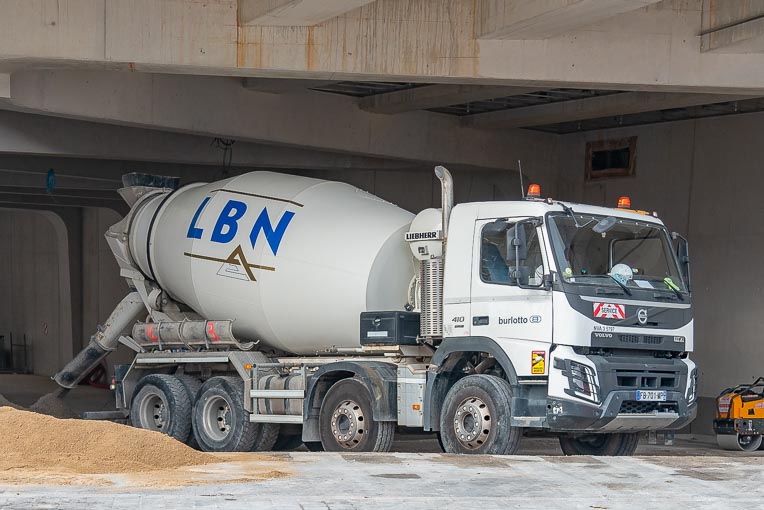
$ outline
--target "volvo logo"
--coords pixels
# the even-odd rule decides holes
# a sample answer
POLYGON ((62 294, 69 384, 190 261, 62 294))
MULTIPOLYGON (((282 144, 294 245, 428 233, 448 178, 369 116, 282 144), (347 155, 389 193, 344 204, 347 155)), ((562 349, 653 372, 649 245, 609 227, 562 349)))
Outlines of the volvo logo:
POLYGON ((638 320, 639 324, 643 325, 647 323, 648 315, 646 308, 642 308, 638 310, 637 315, 638 320))

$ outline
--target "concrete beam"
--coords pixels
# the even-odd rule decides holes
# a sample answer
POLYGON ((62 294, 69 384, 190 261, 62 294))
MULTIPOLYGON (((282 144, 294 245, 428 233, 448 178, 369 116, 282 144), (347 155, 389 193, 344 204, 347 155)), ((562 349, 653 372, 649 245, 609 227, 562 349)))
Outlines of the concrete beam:
MULTIPOLYGON (((158 162, 179 164, 208 165, 220 170, 222 163, 222 151, 212 146, 212 137, 82 121, 0 109, 0 154, 30 154, 66 158, 56 162, 40 162, 39 170, 45 171, 52 166, 59 170, 64 168, 67 174, 89 176, 88 173, 79 174, 82 167, 75 158, 87 158, 111 160, 103 164, 100 175, 118 178, 126 167, 121 161, 158 162)), ((395 169, 407 166, 407 162, 403 161, 318 151, 294 147, 283 147, 245 142, 240 140, 233 147, 232 165, 252 168, 297 169, 332 169, 345 168, 368 169, 395 169)), ((9 168, 5 160, 5 155, 0 160, 0 168, 9 168)), ((144 165, 137 163, 127 167, 142 169, 144 165)), ((13 167, 19 171, 27 168, 13 167)))
MULTIPOLYGON (((508 140, 505 133, 494 134, 463 128, 456 117, 418 112, 412 112, 395 116, 373 114, 360 110, 353 98, 332 94, 298 94, 290 96, 258 93, 245 90, 238 78, 135 73, 72 71, 14 72, 12 83, 13 97, 12 102, 15 107, 56 116, 73 116, 94 121, 228 138, 244 142, 295 147, 301 150, 338 152, 355 159, 357 154, 369 159, 404 160, 431 163, 459 163, 488 168, 506 168, 507 161, 515 161, 521 153, 531 160, 533 152, 550 143, 554 136, 543 133, 518 132, 508 140)), ((119 153, 125 152, 118 137, 113 143, 119 153)), ((162 145, 149 140, 150 147, 160 150, 162 145)), ((111 139, 100 135, 108 145, 111 139)), ((310 162, 302 168, 312 168, 310 162)), ((209 137, 205 145, 209 151, 209 137)))
POLYGON ((306 92, 311 88, 321 87, 336 83, 336 81, 324 80, 281 79, 265 78, 245 78, 243 82, 243 87, 248 90, 259 92, 278 94, 289 94, 306 92))
POLYGON ((432 85, 365 97, 359 101, 359 107, 363 110, 374 113, 394 114, 417 110, 434 108, 523 94, 539 90, 536 88, 512 87, 502 86, 457 85, 432 85))
POLYGON ((112 209, 123 215, 129 211, 129 206, 121 199, 108 199, 100 197, 70 196, 66 195, 26 194, 20 193, 14 188, 1 187, 0 190, 0 205, 24 208, 31 206, 44 207, 102 207, 112 209))
POLYGON ((662 0, 481 0, 480 27, 480 38, 489 39, 546 39, 558 36, 584 26, 591 24, 656 3, 662 0))
POLYGON ((370 3, 376 0, 239 0, 239 24, 244 25, 297 26, 310 26, 318 24, 338 16, 344 13, 370 3))
POLYGON ((764 15, 757 18, 741 22, 718 29, 710 32, 704 33, 701 37, 701 50, 705 52, 728 53, 760 53, 764 52, 764 15))
POLYGON ((0 99, 5 98, 10 98, 10 74, 0 73, 0 99))
MULTIPOLYGON (((0 73, 48 69, 70 69, 220 76, 472 84, 549 88, 564 87, 671 92, 757 94, 764 93, 764 56, 757 54, 726 55, 700 52, 698 33, 704 27, 702 4, 740 4, 732 1, 668 0, 585 26, 559 37, 541 40, 510 40, 476 39, 476 33, 485 16, 479 0, 382 0, 312 27, 239 26, 237 19, 238 0, 191 1, 173 0, 108 1, 100 0, 18 1, 0 1, 0 73)), ((531 0, 539 5, 558 0, 531 0)), ((497 16, 497 23, 504 23, 504 16, 497 16)), ((599 0, 604 6, 613 0, 599 0)))
POLYGON ((566 101, 536 106, 511 109, 467 116, 462 119, 464 125, 480 128, 515 128, 537 126, 605 117, 631 114, 739 100, 749 99, 753 96, 735 96, 731 95, 629 92, 595 97, 580 100, 566 101))

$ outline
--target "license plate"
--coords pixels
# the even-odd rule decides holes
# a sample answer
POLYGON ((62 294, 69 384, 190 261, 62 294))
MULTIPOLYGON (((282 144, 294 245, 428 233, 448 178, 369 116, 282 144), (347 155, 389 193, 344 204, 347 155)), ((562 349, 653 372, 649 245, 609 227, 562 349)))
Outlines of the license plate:
POLYGON ((636 401, 667 401, 667 396, 666 391, 662 390, 638 390, 636 393, 636 401))

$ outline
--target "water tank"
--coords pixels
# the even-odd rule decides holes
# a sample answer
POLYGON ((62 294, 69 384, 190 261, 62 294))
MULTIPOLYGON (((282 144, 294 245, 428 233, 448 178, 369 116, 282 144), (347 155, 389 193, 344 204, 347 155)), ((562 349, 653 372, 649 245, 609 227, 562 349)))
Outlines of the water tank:
POLYGON ((138 202, 130 227, 129 242, 130 256, 146 277, 157 282, 162 289, 209 320, 234 319, 234 332, 241 340, 260 340, 265 345, 296 354, 313 354, 329 349, 359 347, 359 313, 371 310, 403 310, 415 265, 404 237, 414 215, 396 206, 348 184, 268 172, 255 172, 212 183, 189 185, 171 193, 160 193, 138 202))

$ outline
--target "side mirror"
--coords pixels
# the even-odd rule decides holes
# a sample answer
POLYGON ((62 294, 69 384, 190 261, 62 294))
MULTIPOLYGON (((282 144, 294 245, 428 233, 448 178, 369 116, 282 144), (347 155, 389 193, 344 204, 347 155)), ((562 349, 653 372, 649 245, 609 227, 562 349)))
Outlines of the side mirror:
POLYGON ((671 236, 673 240, 677 241, 676 254, 682 276, 688 291, 690 291, 690 267, 689 244, 688 240, 684 237, 676 232, 672 232, 671 236))
POLYGON ((506 259, 508 263, 516 263, 527 258, 527 244, 525 228, 525 223, 520 222, 516 224, 507 230, 506 235, 506 246, 507 248, 506 259))

